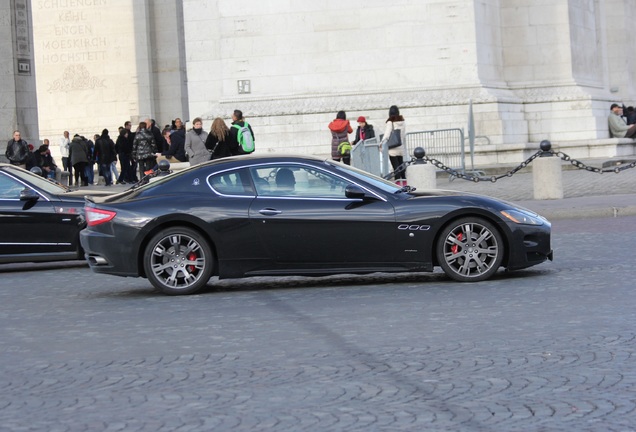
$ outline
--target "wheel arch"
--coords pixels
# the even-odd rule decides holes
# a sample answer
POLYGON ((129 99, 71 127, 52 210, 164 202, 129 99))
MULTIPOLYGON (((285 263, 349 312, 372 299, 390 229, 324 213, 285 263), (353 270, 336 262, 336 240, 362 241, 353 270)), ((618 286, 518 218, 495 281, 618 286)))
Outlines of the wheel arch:
POLYGON ((214 259, 214 270, 212 275, 218 275, 219 271, 219 265, 218 254, 215 241, 211 237, 199 224, 189 220, 179 219, 181 220, 167 220, 155 225, 145 233, 137 251, 137 269, 140 276, 147 278, 147 277, 144 267, 143 258, 146 247, 155 234, 164 229, 174 227, 186 227, 194 230, 203 236, 208 243, 213 253, 214 259))
POLYGON ((474 209, 464 209, 461 211, 450 213, 440 222, 430 246, 431 248, 431 255, 434 266, 439 266, 439 260, 437 254, 436 246, 445 227, 460 219, 468 217, 478 217, 491 223, 498 231, 504 242, 504 255, 501 264, 502 268, 508 266, 511 245, 511 233, 502 220, 497 218, 490 212, 476 208, 474 209))

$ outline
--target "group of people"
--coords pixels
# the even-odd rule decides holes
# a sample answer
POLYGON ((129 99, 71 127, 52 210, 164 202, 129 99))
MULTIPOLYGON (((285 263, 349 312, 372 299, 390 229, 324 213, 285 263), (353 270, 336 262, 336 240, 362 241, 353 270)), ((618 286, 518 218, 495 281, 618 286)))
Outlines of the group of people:
POLYGON ((36 150, 32 144, 28 144, 25 140, 21 138, 21 134, 19 130, 15 130, 13 134, 13 138, 8 142, 5 156, 10 163, 21 167, 28 170, 36 169, 42 176, 61 182, 61 170, 56 164, 51 154, 49 147, 50 143, 48 139, 44 139, 42 145, 36 150))
POLYGON ((157 169, 159 160, 166 159, 172 163, 185 162, 195 165, 214 159, 235 155, 251 153, 254 149, 254 136, 252 128, 245 120, 240 110, 234 110, 229 128, 222 118, 215 118, 209 132, 202 130, 202 118, 195 118, 192 124, 192 129, 186 132, 182 119, 177 118, 160 130, 154 119, 147 119, 140 122, 133 132, 131 121, 126 121, 119 131, 115 141, 110 137, 108 129, 104 129, 101 134, 95 134, 92 140, 78 134, 71 137, 69 132, 65 130, 59 144, 62 164, 59 168, 51 156, 49 139, 43 139, 43 144, 37 151, 21 137, 20 131, 14 131, 13 138, 9 141, 5 155, 10 163, 28 170, 37 167, 43 176, 61 182, 62 170, 69 172, 69 185, 86 186, 94 183, 94 165, 98 164, 98 175, 104 178, 105 185, 135 183, 145 175, 157 169), (116 167, 119 161, 120 171, 116 167))
MULTIPOLYGON (((346 115, 345 111, 339 111, 333 121, 329 123, 328 127, 331 133, 332 138, 331 145, 331 156, 333 160, 340 161, 348 165, 350 164, 350 152, 353 146, 364 140, 376 137, 373 126, 369 124, 364 116, 358 117, 357 121, 358 125, 353 142, 350 143, 349 136, 353 131, 350 122, 346 119, 346 115)), ((397 106, 394 105, 389 108, 388 117, 385 122, 384 131, 380 145, 380 149, 388 146, 388 154, 395 176, 396 183, 406 185, 406 171, 403 165, 406 146, 402 144, 405 138, 406 130, 405 121, 397 106)))
MULTIPOLYGON (((172 163, 185 162, 195 165, 214 159, 250 153, 254 150, 254 134, 251 126, 245 120, 240 110, 234 110, 230 127, 221 117, 214 118, 209 132, 202 130, 202 119, 198 117, 193 120, 191 129, 187 132, 179 117, 161 131, 152 118, 141 122, 133 132, 130 120, 121 127, 115 143, 110 137, 108 129, 104 129, 100 135, 93 135, 94 142, 78 134, 71 139, 68 131, 64 132, 59 144, 63 168, 58 167, 51 155, 49 139, 44 139, 42 144, 37 150, 21 138, 20 131, 16 130, 8 144, 5 155, 9 162, 27 169, 38 167, 43 176, 60 181, 62 169, 69 172, 69 185, 73 185, 73 171, 76 184, 85 186, 94 182, 94 163, 99 164, 99 175, 104 177, 106 186, 114 182, 123 184, 136 182, 147 173, 157 169, 157 162, 164 158, 172 163), (116 170, 118 160, 122 171, 116 170)), ((339 111, 328 127, 331 133, 331 158, 349 165, 351 148, 362 141, 376 137, 373 125, 369 124, 364 116, 358 117, 354 140, 350 142, 349 135, 353 133, 353 129, 344 111, 339 111)), ((393 105, 389 109, 380 148, 388 147, 388 155, 398 184, 406 182, 406 171, 403 164, 406 146, 402 145, 406 132, 405 121, 397 106, 393 105)), ((636 109, 613 103, 610 108, 611 112, 608 118, 610 136, 618 138, 636 138, 636 109)))
MULTIPOLYGON (((103 129, 101 133, 93 135, 92 140, 76 133, 71 139, 69 131, 64 131, 59 143, 63 169, 69 173, 69 185, 86 186, 94 184, 94 172, 96 163, 98 167, 98 175, 104 177, 105 185, 110 186, 113 182, 113 173, 117 183, 124 183, 123 177, 126 176, 126 182, 133 182, 136 178, 128 176, 128 172, 122 160, 125 160, 126 143, 122 144, 119 140, 117 146, 111 138, 108 129, 103 129), (118 155, 121 160, 121 175, 117 169, 118 155)), ((126 122, 129 130, 131 126, 130 122, 126 122)))
MULTIPOLYGON (((147 119, 139 123, 137 129, 133 132, 128 121, 119 131, 119 136, 114 146, 115 153, 119 156, 119 160, 122 171, 117 183, 135 182, 147 174, 156 170, 160 161, 165 159, 172 163, 188 162, 192 166, 214 159, 234 155, 251 153, 254 145, 249 152, 240 145, 246 138, 243 131, 246 127, 249 132, 252 145, 254 140, 252 128, 245 120, 240 110, 234 110, 232 117, 232 124, 229 128, 223 119, 217 117, 213 122, 209 133, 202 129, 202 119, 198 117, 192 121, 192 128, 187 132, 181 118, 176 118, 172 123, 160 130, 153 119, 147 119)), ((116 162, 115 156, 104 160, 104 173, 108 163, 112 158, 116 162)), ((102 147, 109 140, 101 136, 102 147)), ((110 180, 105 177, 106 185, 110 180)))
POLYGON ((193 127, 186 135, 185 140, 185 151, 189 159, 190 165, 196 165, 211 160, 231 156, 253 153, 255 139, 251 125, 245 121, 241 110, 234 110, 232 117, 232 122, 229 128, 222 118, 218 117, 214 119, 209 132, 203 130, 202 125, 202 119, 198 117, 194 119, 192 123, 193 127))

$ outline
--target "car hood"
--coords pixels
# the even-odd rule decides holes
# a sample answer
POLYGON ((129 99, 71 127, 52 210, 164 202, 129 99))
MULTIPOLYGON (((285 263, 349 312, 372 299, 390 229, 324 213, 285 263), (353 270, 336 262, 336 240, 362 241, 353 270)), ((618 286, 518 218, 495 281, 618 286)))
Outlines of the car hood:
POLYGON ((536 212, 511 202, 483 195, 450 190, 428 190, 424 191, 415 191, 410 193, 411 197, 410 199, 417 200, 424 200, 434 198, 454 197, 462 200, 466 205, 477 204, 477 200, 482 205, 488 203, 492 208, 499 209, 519 209, 534 215, 539 216, 536 212))

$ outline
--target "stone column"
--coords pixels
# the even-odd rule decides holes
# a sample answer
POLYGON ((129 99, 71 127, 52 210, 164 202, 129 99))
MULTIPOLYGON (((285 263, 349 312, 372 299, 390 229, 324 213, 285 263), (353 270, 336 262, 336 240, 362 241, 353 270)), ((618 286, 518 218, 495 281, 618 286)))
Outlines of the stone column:
POLYGON ((13 130, 19 129, 23 138, 36 147, 39 145, 37 104, 35 74, 33 62, 33 42, 31 10, 31 0, 12 0, 0 4, 0 40, 6 41, 0 45, 0 53, 4 61, 0 62, 0 74, 3 78, 3 82, 0 88, 0 123, 3 133, 0 137, 0 160, 4 161, 4 157, 7 141, 11 138, 13 130))

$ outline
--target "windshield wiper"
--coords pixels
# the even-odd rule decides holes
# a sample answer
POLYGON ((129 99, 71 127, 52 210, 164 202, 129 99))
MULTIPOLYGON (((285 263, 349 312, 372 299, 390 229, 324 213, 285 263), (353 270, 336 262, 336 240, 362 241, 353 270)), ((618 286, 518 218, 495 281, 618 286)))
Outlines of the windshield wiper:
POLYGON ((416 190, 416 188, 408 185, 404 185, 406 186, 403 186, 398 190, 394 192, 396 194, 401 193, 405 193, 412 192, 416 190))

